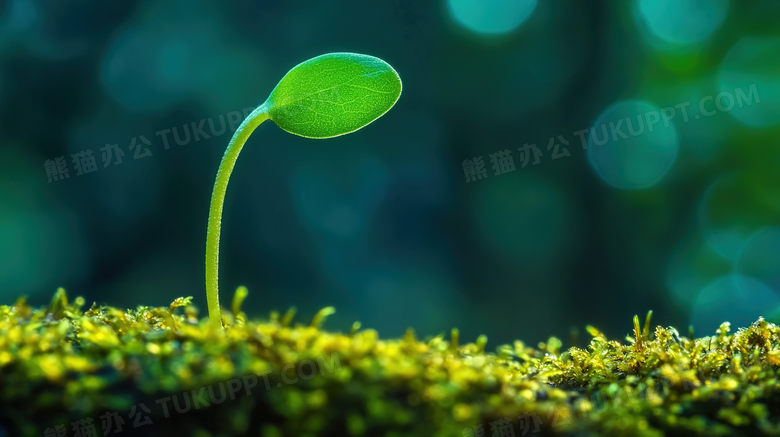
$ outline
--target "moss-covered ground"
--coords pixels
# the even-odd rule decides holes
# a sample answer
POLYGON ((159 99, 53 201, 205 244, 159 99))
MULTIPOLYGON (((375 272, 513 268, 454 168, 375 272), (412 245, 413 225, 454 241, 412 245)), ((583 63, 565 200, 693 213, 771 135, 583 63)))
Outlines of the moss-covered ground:
POLYGON ((0 306, 0 437, 61 436, 297 436, 544 436, 780 435, 780 327, 759 318, 752 326, 731 330, 727 322, 714 335, 701 338, 682 337, 674 328, 652 327, 650 313, 643 324, 637 317, 627 326, 632 334, 624 339, 608 339, 594 327, 587 327, 591 338, 587 349, 564 349, 556 337, 532 347, 519 341, 487 351, 485 336, 472 343, 460 340, 457 332, 420 341, 411 329, 400 339, 384 339, 356 323, 348 333, 331 333, 319 327, 332 308, 322 309, 310 324, 295 324, 294 311, 259 321, 248 318, 240 308, 245 291, 236 294, 231 310, 224 313, 225 330, 210 332, 207 319, 199 316, 189 297, 162 308, 141 307, 126 311, 96 304, 87 309, 80 297, 70 303, 63 289, 58 291, 47 308, 32 308, 22 299, 9 306, 0 306))

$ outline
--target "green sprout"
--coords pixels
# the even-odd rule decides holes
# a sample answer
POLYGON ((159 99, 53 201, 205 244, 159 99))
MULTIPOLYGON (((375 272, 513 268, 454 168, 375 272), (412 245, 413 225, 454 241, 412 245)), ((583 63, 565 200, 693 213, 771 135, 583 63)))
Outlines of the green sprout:
POLYGON ((216 329, 223 328, 218 293, 219 246, 222 214, 228 182, 240 152, 252 132, 265 121, 270 119, 287 132, 307 138, 325 139, 344 135, 358 130, 374 121, 392 108, 400 96, 402 89, 402 83, 397 73, 389 64, 378 58, 366 55, 350 53, 330 53, 313 58, 294 67, 279 82, 266 101, 252 112, 237 129, 229 143, 218 170, 211 200, 207 232, 206 253, 206 288, 210 326, 216 329))

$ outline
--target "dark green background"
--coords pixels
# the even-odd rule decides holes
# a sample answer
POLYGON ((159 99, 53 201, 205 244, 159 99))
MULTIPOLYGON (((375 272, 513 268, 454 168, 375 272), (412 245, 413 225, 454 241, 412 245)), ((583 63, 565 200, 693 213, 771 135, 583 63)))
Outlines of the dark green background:
MULTIPOLYGON (((778 126, 750 127, 726 112, 690 123, 674 120, 680 147, 673 167, 656 186, 639 190, 620 190, 605 183, 593 169, 573 132, 589 127, 609 105, 626 100, 645 100, 660 108, 691 100, 692 113, 701 98, 719 93, 719 75, 730 50, 744 38, 773 38, 780 34, 780 4, 774 1, 732 1, 725 19, 709 37, 693 45, 654 46, 631 1, 542 1, 519 29, 500 35, 480 35, 456 21, 446 1, 119 1, 10 0, 0 3, 0 300, 9 305, 20 295, 44 305, 59 285, 91 301, 123 307, 168 305, 175 297, 192 295, 205 317, 204 250, 208 204, 217 167, 231 134, 165 147, 156 132, 260 105, 289 68, 320 53, 347 51, 376 55, 391 64, 403 78, 404 92, 393 110, 363 130, 332 140, 310 140, 290 135, 267 122, 249 140, 233 174, 224 215, 221 274, 222 304, 229 304, 235 286, 246 285, 251 291, 243 309, 255 318, 296 304, 305 323, 321 307, 333 305, 338 311, 325 326, 344 331, 356 320, 386 336, 399 336, 410 325, 421 335, 437 334, 458 326, 465 341, 487 333, 493 346, 518 338, 535 342, 556 334, 568 345, 570 328, 592 323, 613 337, 628 333, 632 315, 654 309, 656 324, 686 327, 698 311, 704 317, 725 311, 741 322, 772 313, 773 305, 759 310, 747 294, 747 309, 719 297, 707 306, 696 298, 707 285, 737 270, 738 262, 707 238, 723 229, 733 249, 762 227, 776 226, 780 212, 778 126), (518 165, 516 172, 495 176, 487 155, 510 148, 518 165), (99 171, 77 176, 70 155, 86 149, 94 149, 99 171), (461 162, 482 155, 490 177, 466 184, 461 162), (48 183, 44 162, 64 155, 71 178, 48 183), (536 143, 544 153, 539 165, 519 168, 517 147, 536 143), (571 156, 552 161, 546 146, 550 136, 566 136, 571 156), (124 163, 103 168, 99 149, 110 143, 124 149, 124 163), (135 160, 129 145, 143 134, 154 156, 135 160), (720 180, 727 185, 704 204, 705 192, 720 180)), ((780 50, 770 52, 751 65, 727 64, 749 76, 759 70, 761 109, 769 118, 780 101, 780 50)), ((777 263, 780 247, 770 246, 757 257, 777 263)), ((710 322, 699 335, 715 330, 710 322)))

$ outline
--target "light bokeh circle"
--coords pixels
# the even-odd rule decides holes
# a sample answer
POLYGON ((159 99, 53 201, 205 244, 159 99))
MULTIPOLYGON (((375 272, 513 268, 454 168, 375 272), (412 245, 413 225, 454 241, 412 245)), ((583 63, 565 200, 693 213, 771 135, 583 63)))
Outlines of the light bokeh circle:
POLYGON ((455 21, 470 30, 482 34, 501 34, 513 31, 521 25, 533 12, 537 5, 537 0, 448 0, 448 8, 455 21))
POLYGON ((733 94, 736 100, 735 105, 729 112, 739 122, 750 127, 763 128, 780 123, 780 37, 749 37, 738 41, 725 55, 718 72, 719 86, 720 91, 733 94))
POLYGON ((587 133, 588 149, 588 160, 599 176, 608 184, 618 189, 643 189, 652 187, 662 180, 671 168, 677 158, 679 145, 677 130, 671 120, 666 119, 660 109, 645 101, 637 100, 629 100, 620 102, 604 110, 587 133))
POLYGON ((688 45, 702 42, 708 38, 722 25, 726 18, 729 10, 729 0, 638 0, 636 6, 637 19, 643 21, 651 35, 667 44, 688 45))
POLYGON ((753 278, 735 274, 717 279, 701 290, 696 299, 691 317, 691 323, 694 327, 697 336, 714 334, 721 323, 726 321, 730 322, 733 330, 742 327, 747 327, 761 316, 766 316, 777 308, 780 303, 780 297, 775 293, 764 283, 753 278))

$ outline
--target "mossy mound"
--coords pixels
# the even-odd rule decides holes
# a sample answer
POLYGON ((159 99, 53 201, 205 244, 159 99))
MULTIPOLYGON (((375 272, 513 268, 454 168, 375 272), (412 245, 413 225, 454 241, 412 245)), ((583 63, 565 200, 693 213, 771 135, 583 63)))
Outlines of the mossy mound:
POLYGON ((636 436, 689 435, 780 435, 780 402, 778 376, 780 361, 780 328, 762 319, 730 335, 728 322, 723 324, 716 335, 697 339, 681 338, 674 328, 657 327, 650 333, 650 313, 642 328, 635 316, 632 335, 623 342, 610 340, 593 327, 587 327, 592 337, 587 350, 572 348, 561 352, 561 342, 554 338, 533 348, 519 341, 498 347, 495 353, 484 352, 487 339, 481 336, 475 343, 460 344, 456 329, 447 340, 440 336, 420 342, 411 330, 402 338, 383 340, 372 330, 361 330, 357 323, 348 334, 324 332, 319 326, 332 309, 323 309, 309 326, 292 325, 294 311, 272 315, 268 321, 250 321, 239 309, 245 292, 237 293, 231 312, 224 312, 225 330, 211 333, 207 319, 200 319, 189 298, 176 300, 169 308, 142 307, 127 311, 94 305, 83 313, 83 298, 69 304, 63 289, 58 291, 48 308, 34 309, 21 299, 11 306, 0 306, 0 436, 251 436, 434 436, 613 435, 636 436))

